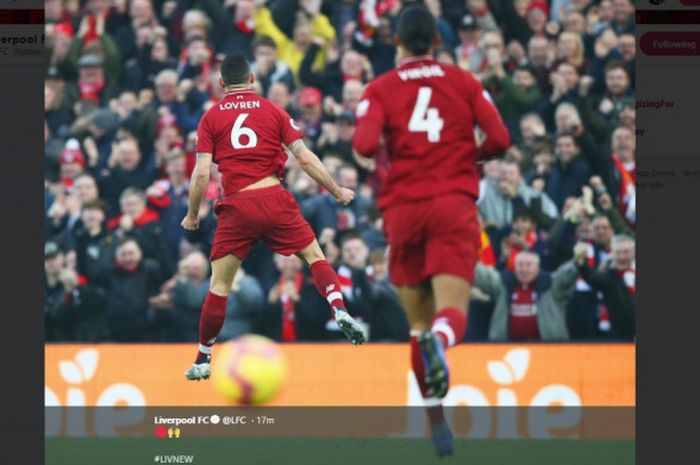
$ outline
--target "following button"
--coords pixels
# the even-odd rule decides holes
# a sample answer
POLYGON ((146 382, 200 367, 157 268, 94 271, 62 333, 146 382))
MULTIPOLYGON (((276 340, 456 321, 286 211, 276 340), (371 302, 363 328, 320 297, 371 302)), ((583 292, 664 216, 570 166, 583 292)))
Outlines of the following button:
POLYGON ((644 33, 640 39, 640 48, 646 55, 659 56, 693 56, 700 55, 700 32, 685 32, 655 31, 644 33))

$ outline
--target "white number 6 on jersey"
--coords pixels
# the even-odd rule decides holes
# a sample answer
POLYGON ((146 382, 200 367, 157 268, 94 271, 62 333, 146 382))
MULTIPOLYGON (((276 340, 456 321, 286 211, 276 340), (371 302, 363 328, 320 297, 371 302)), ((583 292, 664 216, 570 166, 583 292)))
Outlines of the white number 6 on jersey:
POLYGON ((428 142, 439 142, 441 131, 444 125, 444 120, 440 118, 438 108, 429 108, 430 101, 432 93, 432 88, 428 87, 421 87, 419 90, 416 103, 411 116, 408 127, 409 131, 414 132, 427 132, 428 142))
POLYGON ((231 132, 231 142, 234 149, 239 149, 252 148, 256 146, 258 141, 256 133, 250 128, 242 126, 249 114, 245 113, 241 113, 236 119, 231 132), (248 140, 246 144, 241 144, 241 136, 247 136, 248 140))

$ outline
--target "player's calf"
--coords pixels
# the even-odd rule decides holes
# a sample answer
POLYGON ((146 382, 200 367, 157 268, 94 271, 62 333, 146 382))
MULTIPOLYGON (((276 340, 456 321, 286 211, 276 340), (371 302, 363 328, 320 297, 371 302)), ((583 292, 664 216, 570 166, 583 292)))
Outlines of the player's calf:
POLYGON ((467 323, 465 312, 459 308, 453 307, 447 307, 438 311, 432 322, 431 330, 439 339, 444 349, 454 346, 462 340, 466 331, 467 323))
POLYGON ((225 321, 228 296, 217 295, 210 291, 206 298, 201 311, 199 330, 199 343, 197 355, 194 364, 185 372, 185 377, 189 380, 209 379, 211 354, 212 347, 225 321))
POLYGON ((333 317, 338 325, 345 335, 353 344, 358 345, 362 344, 365 340, 365 336, 361 326, 347 313, 342 294, 339 280, 336 272, 325 259, 313 262, 310 267, 314 284, 318 291, 329 303, 333 311, 333 317))

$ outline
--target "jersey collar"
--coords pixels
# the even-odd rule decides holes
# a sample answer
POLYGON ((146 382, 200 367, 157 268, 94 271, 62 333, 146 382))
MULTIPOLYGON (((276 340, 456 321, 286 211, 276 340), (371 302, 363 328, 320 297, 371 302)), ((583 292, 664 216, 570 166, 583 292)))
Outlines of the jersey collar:
POLYGON ((414 56, 406 57, 400 60, 398 64, 400 68, 401 67, 417 62, 426 61, 434 61, 434 58, 430 55, 421 55, 419 56, 414 56))
POLYGON ((234 90, 225 92, 224 94, 224 98, 229 96, 236 95, 242 95, 255 93, 253 89, 240 89, 238 90, 234 90))

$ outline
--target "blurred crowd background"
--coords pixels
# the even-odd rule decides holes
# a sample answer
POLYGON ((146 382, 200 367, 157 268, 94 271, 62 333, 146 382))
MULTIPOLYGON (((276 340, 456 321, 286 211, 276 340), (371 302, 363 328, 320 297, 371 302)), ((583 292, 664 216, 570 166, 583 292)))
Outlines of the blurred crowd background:
MULTIPOLYGON (((200 309, 208 289, 208 255, 216 222, 211 205, 220 195, 220 178, 216 169, 200 212, 201 229, 188 234, 179 225, 187 210, 188 182, 195 158, 193 151, 199 117, 222 97, 218 69, 226 52, 246 52, 256 76, 255 90, 286 109, 302 127, 306 140, 341 185, 358 191, 354 203, 343 208, 289 159, 285 185, 293 192, 340 277, 349 311, 366 325, 371 341, 407 341, 409 328, 389 276, 386 244, 375 199, 388 168, 388 155, 382 152, 368 170, 354 163, 350 142, 355 128, 354 110, 368 81, 395 67, 394 29, 399 12, 409 4, 424 3, 437 19, 441 43, 434 58, 472 72, 490 93, 511 132, 513 143, 503 159, 484 163, 479 202, 482 244, 465 340, 630 340, 634 337, 635 249, 635 63, 634 6, 630 0, 366 0, 362 1, 280 0, 46 0, 47 71, 45 85, 45 312, 47 341, 196 341, 200 309)), ((277 256, 260 243, 245 262, 232 287, 222 340, 253 331, 286 342, 338 340, 344 336, 330 323, 330 311, 298 258, 277 256)))

